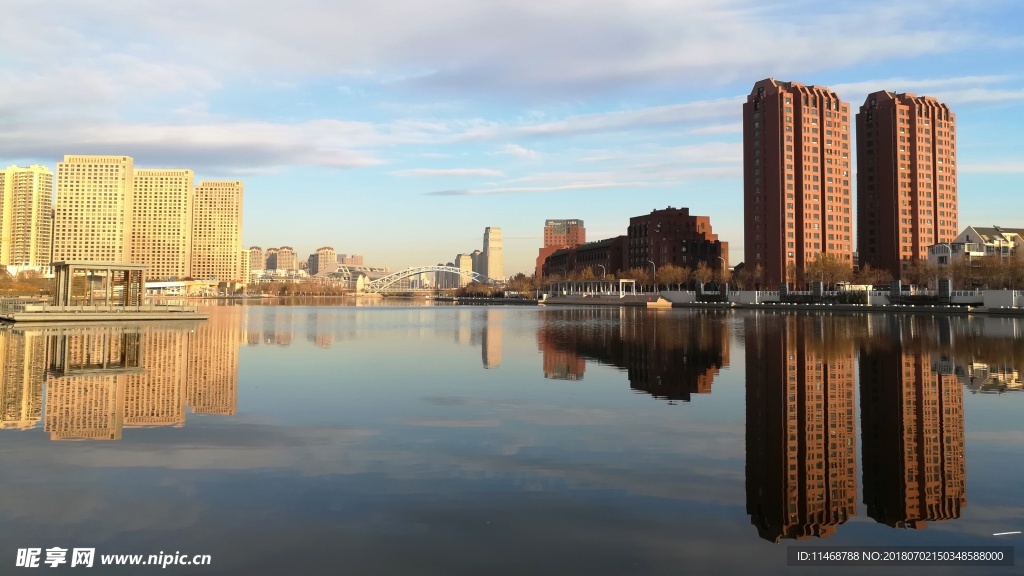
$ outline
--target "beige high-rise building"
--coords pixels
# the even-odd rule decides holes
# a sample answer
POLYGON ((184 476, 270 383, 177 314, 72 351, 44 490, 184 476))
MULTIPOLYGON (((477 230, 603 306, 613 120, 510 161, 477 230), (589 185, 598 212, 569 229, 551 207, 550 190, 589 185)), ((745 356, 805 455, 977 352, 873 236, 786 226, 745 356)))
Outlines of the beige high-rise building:
POLYGON ((258 246, 253 246, 249 248, 249 259, 250 269, 265 269, 265 257, 262 248, 258 246))
POLYGON ((319 265, 321 269, 327 265, 337 263, 337 254, 334 248, 325 246, 317 249, 316 253, 318 256, 319 265))
POLYGON ((130 237, 130 263, 147 264, 146 275, 147 279, 156 281, 161 280, 182 279, 190 275, 192 232, 192 199, 194 188, 194 175, 192 170, 180 169, 135 169, 134 174, 133 226, 130 237))
POLYGON ((0 265, 8 265, 28 267, 47 267, 51 262, 53 173, 46 166, 35 165, 28 167, 11 166, 0 172, 0 265))
POLYGON ((484 275, 494 280, 504 280, 502 245, 503 246, 501 229, 498 227, 486 227, 484 235, 483 247, 484 269, 484 275))
POLYGON ((240 266, 242 278, 242 282, 249 283, 251 276, 251 254, 249 250, 242 249, 240 255, 240 266))
POLYGON ((273 270, 277 268, 277 260, 278 248, 268 248, 264 254, 264 269, 273 270))
POLYGON ((471 255, 467 254, 457 254, 455 261, 455 267, 459 268, 461 273, 460 274, 458 285, 461 286, 466 286, 472 282, 472 278, 470 274, 473 270, 473 260, 471 255))
POLYGON ((277 251, 277 261, 276 270, 294 270, 298 269, 298 262, 295 250, 289 246, 282 246, 277 251))
POLYGON ((243 282, 240 255, 241 248, 243 185, 241 181, 200 181, 195 190, 192 224, 192 252, 191 277, 198 279, 214 278, 223 282, 243 282))
POLYGON ((131 235, 133 215, 134 166, 132 158, 125 156, 66 155, 58 165, 53 242, 53 261, 129 262, 131 257, 131 235))

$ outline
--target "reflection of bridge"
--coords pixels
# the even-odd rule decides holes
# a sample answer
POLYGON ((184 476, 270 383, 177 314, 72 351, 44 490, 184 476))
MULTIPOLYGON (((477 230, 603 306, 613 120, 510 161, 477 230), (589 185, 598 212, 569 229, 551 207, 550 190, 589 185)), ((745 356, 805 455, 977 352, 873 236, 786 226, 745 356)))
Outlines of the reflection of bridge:
POLYGON ((445 273, 467 278, 471 281, 492 284, 499 282, 481 274, 455 267, 434 265, 411 268, 384 276, 365 285, 362 292, 369 293, 426 291, 434 291, 434 288, 413 288, 397 285, 402 280, 426 273, 445 273))

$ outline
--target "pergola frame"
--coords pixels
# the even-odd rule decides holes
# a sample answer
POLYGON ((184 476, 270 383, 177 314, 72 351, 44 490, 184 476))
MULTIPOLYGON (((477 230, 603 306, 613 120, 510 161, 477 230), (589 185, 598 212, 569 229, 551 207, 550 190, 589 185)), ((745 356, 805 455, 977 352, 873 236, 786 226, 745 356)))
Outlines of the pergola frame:
POLYGON ((62 308, 73 305, 72 282, 77 272, 84 272, 88 282, 88 305, 95 305, 94 291, 89 278, 96 275, 105 277, 104 288, 103 305, 108 306, 114 305, 137 309, 142 306, 145 295, 145 264, 133 264, 90 262, 54 262, 55 288, 51 304, 62 308), (114 301, 114 286, 123 286, 120 296, 114 301))
POLYGON ((615 296, 620 297, 637 295, 634 279, 594 279, 592 280, 562 280, 551 282, 548 289, 556 295, 573 296, 581 295, 615 296))

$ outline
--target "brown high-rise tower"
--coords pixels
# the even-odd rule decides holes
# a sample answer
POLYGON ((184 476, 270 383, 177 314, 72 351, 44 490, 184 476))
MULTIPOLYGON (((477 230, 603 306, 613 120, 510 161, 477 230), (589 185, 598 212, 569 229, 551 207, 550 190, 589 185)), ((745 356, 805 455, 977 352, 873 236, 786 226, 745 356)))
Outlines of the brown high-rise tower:
POLYGON ((831 254, 852 265, 852 247, 849 106, 828 88, 766 79, 756 83, 743 108, 744 154, 744 237, 745 264, 752 270, 759 265, 768 286, 787 280, 795 281, 808 264, 823 254, 831 254))
POLYGON ((887 270, 896 278, 900 278, 912 261, 926 258, 929 245, 952 241, 958 233, 955 117, 946 105, 931 97, 881 91, 869 95, 857 115, 858 157, 858 247, 860 263, 887 270))

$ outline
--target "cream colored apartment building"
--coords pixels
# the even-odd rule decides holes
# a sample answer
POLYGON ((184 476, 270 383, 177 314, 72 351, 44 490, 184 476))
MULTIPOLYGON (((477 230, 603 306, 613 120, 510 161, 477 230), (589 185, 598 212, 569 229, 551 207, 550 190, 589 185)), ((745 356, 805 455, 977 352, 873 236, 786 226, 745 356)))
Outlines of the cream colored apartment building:
POLYGON ((277 252, 277 259, 276 270, 295 270, 299 269, 297 255, 294 249, 289 246, 281 246, 277 252))
POLYGON ((263 249, 258 246, 253 246, 248 249, 249 255, 250 270, 255 269, 265 269, 265 259, 263 249))
POLYGON ((52 214, 53 174, 46 166, 35 165, 28 167, 11 166, 0 172, 0 265, 38 268, 49 267, 52 255, 52 214))
POLYGON ((195 190, 192 223, 192 249, 191 276, 197 279, 215 278, 223 282, 245 282, 241 268, 241 229, 243 186, 241 181, 200 181, 195 190))
POLYGON ((133 227, 130 238, 131 254, 130 263, 147 264, 146 275, 149 280, 183 279, 190 275, 192 210, 192 200, 194 185, 194 175, 192 170, 180 169, 135 169, 134 176, 133 227))
POLYGON ((53 261, 131 262, 131 235, 133 215, 134 177, 133 159, 125 156, 66 155, 58 165, 53 242, 53 261))

